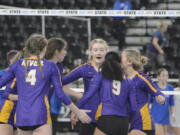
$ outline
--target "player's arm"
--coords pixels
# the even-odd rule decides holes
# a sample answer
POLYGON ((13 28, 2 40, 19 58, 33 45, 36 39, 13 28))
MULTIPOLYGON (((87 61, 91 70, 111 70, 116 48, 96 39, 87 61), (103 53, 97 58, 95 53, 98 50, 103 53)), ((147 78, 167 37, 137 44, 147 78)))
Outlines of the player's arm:
POLYGON ((84 71, 83 73, 84 69, 84 66, 82 65, 76 68, 66 75, 62 77, 62 81, 63 85, 69 84, 70 83, 74 81, 79 79, 79 78, 83 77, 84 71))
POLYGON ((16 62, 10 65, 8 69, 3 75, 0 79, 0 88, 6 85, 12 80, 15 78, 15 74, 16 68, 18 64, 19 61, 16 62))
POLYGON ((17 101, 18 99, 17 91, 16 82, 16 78, 14 78, 12 82, 8 84, 4 93, 3 92, 3 97, 6 99, 8 99, 13 101, 17 101))
POLYGON ((72 103, 71 99, 67 96, 66 95, 63 90, 62 83, 60 79, 59 73, 56 65, 52 65, 52 70, 51 81, 54 87, 54 89, 59 99, 66 105, 68 105, 72 103))
POLYGON ((76 92, 71 89, 67 86, 63 86, 63 89, 65 93, 75 97, 78 99, 82 98, 83 94, 79 92, 76 92))
POLYGON ((93 78, 93 79, 87 91, 84 95, 79 101, 78 103, 78 107, 80 108, 90 100, 96 92, 98 92, 99 89, 101 85, 102 77, 100 74, 98 74, 94 77, 93 78))
POLYGON ((62 88, 62 83, 60 82, 60 78, 57 67, 53 62, 52 65, 52 71, 51 80, 54 87, 56 94, 57 92, 57 97, 68 107, 69 107, 71 111, 75 113, 81 121, 83 123, 90 123, 91 120, 87 114, 83 111, 79 110, 79 108, 73 103, 72 102, 70 98, 66 96, 62 88))
POLYGON ((152 95, 156 97, 156 101, 160 104, 164 104, 165 102, 165 98, 164 94, 155 88, 154 84, 150 78, 148 77, 146 77, 139 75, 140 79, 141 77, 142 83, 142 88, 143 86, 145 90, 152 95))
POLYGON ((64 88, 63 86, 63 89, 65 93, 75 97, 79 99, 84 95, 82 93, 76 92, 71 89, 67 86, 66 85, 66 83, 67 84, 79 79, 79 78, 83 77, 84 71, 83 73, 84 69, 84 66, 82 65, 78 67, 73 70, 68 74, 62 77, 62 82, 64 86, 65 84, 64 88))

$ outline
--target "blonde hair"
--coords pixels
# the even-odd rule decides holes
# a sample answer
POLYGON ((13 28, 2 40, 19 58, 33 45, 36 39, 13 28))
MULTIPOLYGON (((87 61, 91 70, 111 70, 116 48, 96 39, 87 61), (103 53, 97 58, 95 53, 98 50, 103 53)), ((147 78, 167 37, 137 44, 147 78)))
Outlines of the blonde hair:
POLYGON ((148 61, 148 58, 144 56, 141 56, 139 52, 135 50, 131 49, 126 49, 122 52, 124 52, 128 55, 127 56, 128 61, 132 62, 132 66, 134 70, 135 69, 137 71, 142 71, 144 69, 144 65, 146 65, 148 61))
POLYGON ((167 24, 162 21, 161 21, 157 23, 157 28, 161 29, 162 28, 165 26, 169 25, 167 24))
POLYGON ((107 50, 108 50, 108 46, 110 46, 108 44, 105 40, 101 39, 95 39, 91 41, 89 45, 89 50, 91 51, 93 47, 94 44, 99 43, 104 45, 107 50))

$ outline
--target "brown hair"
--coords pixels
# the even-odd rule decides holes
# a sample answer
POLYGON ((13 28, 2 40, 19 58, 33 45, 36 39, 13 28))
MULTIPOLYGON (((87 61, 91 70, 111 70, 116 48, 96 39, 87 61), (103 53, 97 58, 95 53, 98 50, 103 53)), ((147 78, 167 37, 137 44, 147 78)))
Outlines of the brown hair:
POLYGON ((14 60, 13 59, 16 55, 18 52, 17 50, 9 50, 11 51, 7 52, 6 56, 7 58, 8 64, 10 64, 10 60, 14 60))
POLYGON ((64 40, 60 38, 50 38, 48 41, 47 50, 45 56, 46 59, 52 59, 56 50, 60 51, 64 48, 67 47, 67 42, 64 40))
POLYGON ((122 52, 124 52, 128 55, 127 56, 128 61, 132 62, 132 66, 134 70, 135 69, 137 71, 142 71, 144 67, 144 65, 146 65, 148 61, 148 58, 144 56, 141 56, 139 52, 135 50, 131 49, 126 49, 122 52))
POLYGON ((37 56, 38 60, 37 61, 39 68, 42 74, 43 79, 44 77, 44 73, 42 71, 42 66, 40 60, 40 54, 47 45, 47 41, 45 37, 43 35, 37 34, 32 34, 26 41, 25 43, 25 47, 23 49, 18 55, 17 57, 25 58, 25 62, 26 76, 27 78, 27 68, 28 70, 27 58, 24 57, 30 57, 28 56, 33 55, 37 56))

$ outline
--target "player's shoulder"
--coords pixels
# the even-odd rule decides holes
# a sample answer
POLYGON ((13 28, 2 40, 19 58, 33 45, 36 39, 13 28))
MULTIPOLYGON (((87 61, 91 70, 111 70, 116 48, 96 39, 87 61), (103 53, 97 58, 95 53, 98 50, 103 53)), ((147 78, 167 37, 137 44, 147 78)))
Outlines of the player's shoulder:
POLYGON ((84 67, 91 66, 91 63, 90 62, 86 62, 81 64, 80 63, 79 67, 84 67))
POLYGON ((52 64, 55 63, 47 59, 42 59, 42 61, 46 64, 52 64))
POLYGON ((23 59, 19 59, 17 60, 12 64, 9 66, 15 66, 13 67, 21 65, 23 61, 23 59))
POLYGON ((91 66, 90 63, 84 63, 82 64, 81 64, 74 69, 86 69, 91 66))
POLYGON ((138 71, 137 76, 143 80, 150 80, 150 77, 148 75, 141 72, 139 72, 138 71))
POLYGON ((144 83, 149 84, 151 83, 151 78, 147 75, 141 72, 139 72, 138 74, 137 72, 138 80, 139 81, 144 84, 144 83))

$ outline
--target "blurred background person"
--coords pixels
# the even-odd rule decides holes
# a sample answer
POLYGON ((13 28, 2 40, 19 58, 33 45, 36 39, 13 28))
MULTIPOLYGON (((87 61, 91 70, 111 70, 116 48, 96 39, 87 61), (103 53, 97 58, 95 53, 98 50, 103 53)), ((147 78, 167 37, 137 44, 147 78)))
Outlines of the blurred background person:
POLYGON ((165 53, 163 49, 163 47, 167 45, 168 44, 168 40, 166 36, 165 35, 166 31, 167 32, 168 25, 163 22, 159 22, 158 26, 156 27, 158 28, 152 36, 152 38, 151 43, 147 44, 147 55, 150 60, 149 62, 152 64, 152 63, 156 62, 156 64, 161 65, 163 65, 165 62, 165 53))
MULTIPOLYGON (((166 101, 164 105, 161 105, 157 103, 154 97, 152 97, 151 102, 152 103, 151 110, 152 117, 154 122, 155 122, 156 134, 157 135, 165 135, 167 134, 167 130, 170 125, 170 114, 172 117, 173 121, 175 121, 175 114, 174 101, 174 97, 171 95, 166 95, 166 101)), ((168 77, 169 79, 168 71, 166 69, 162 68, 160 68, 157 73, 158 82, 156 83, 155 87, 160 91, 174 91, 174 89, 172 85, 168 83, 168 77)))

